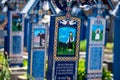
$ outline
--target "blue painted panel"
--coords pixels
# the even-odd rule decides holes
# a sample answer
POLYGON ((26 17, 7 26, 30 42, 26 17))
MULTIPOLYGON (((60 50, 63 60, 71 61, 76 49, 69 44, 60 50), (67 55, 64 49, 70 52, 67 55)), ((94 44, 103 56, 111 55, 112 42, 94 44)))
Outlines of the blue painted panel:
POLYGON ((55 73, 54 80, 74 80, 75 76, 75 67, 76 63, 74 62, 68 62, 63 61, 59 62, 55 62, 55 73))
POLYGON ((12 49, 12 53, 15 54, 21 54, 22 50, 21 49, 21 36, 13 36, 12 45, 13 46, 12 49))
POLYGON ((34 50, 33 53, 32 60, 33 58, 32 63, 32 76, 35 77, 44 77, 44 57, 45 51, 38 50, 34 50))
POLYGON ((102 47, 91 47, 90 50, 90 68, 89 66, 90 70, 101 70, 102 66, 101 62, 102 58, 102 47))

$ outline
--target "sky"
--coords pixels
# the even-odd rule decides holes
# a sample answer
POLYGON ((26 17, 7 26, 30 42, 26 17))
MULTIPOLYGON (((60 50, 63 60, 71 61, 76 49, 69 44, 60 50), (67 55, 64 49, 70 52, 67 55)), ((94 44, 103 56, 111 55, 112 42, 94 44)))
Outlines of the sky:
POLYGON ((45 33, 45 29, 36 28, 38 29, 34 29, 34 35, 37 36, 39 32, 40 33, 41 31, 42 34, 45 33))
POLYGON ((76 29, 75 28, 67 27, 62 27, 64 28, 59 28, 59 41, 62 42, 66 43, 69 37, 69 33, 72 32, 75 40, 76 34, 76 29))
POLYGON ((93 25, 92 27, 92 31, 95 31, 98 27, 102 32, 103 30, 103 25, 93 25))

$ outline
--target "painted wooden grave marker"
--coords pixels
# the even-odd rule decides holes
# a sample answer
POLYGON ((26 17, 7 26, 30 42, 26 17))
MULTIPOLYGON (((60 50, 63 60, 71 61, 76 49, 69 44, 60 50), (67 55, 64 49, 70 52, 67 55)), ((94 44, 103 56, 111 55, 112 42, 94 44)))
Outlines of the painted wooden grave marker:
POLYGON ((72 80, 76 80, 77 78, 77 65, 79 49, 80 32, 80 19, 75 17, 71 17, 68 19, 67 20, 66 16, 58 16, 60 17, 50 18, 52 19, 50 29, 50 34, 49 51, 49 55, 48 53, 49 59, 51 59, 51 55, 53 56, 53 60, 51 64, 50 62, 49 65, 54 65, 52 67, 48 66, 50 67, 48 68, 52 68, 50 72, 51 72, 52 79, 49 78, 48 80, 65 80, 70 78, 72 80), (55 24, 53 28, 53 25, 54 21, 52 20, 55 20, 55 24), (50 50, 51 49, 53 50, 50 50))
POLYGON ((29 59, 30 58, 29 60, 28 73, 36 79, 34 80, 44 80, 45 78, 45 69, 46 61, 45 63, 46 59, 45 61, 46 54, 46 50, 47 44, 46 45, 47 41, 46 43, 47 39, 46 41, 47 37, 47 27, 45 25, 41 24, 42 25, 32 25, 32 32, 31 37, 32 35, 31 48, 31 53, 28 55, 30 55, 29 59))
POLYGON ((10 59, 10 65, 12 66, 16 65, 17 67, 17 65, 22 66, 23 60, 23 45, 24 41, 23 43, 24 36, 23 32, 24 34, 24 26, 23 28, 24 20, 22 14, 15 12, 11 12, 10 15, 10 43, 9 41, 10 45, 9 47, 10 53, 9 51, 10 59))
POLYGON ((105 32, 106 20, 103 18, 99 17, 95 18, 96 17, 90 17, 89 20, 89 26, 90 24, 88 34, 89 35, 87 41, 88 41, 87 44, 87 53, 86 57, 87 55, 86 60, 86 73, 87 77, 86 75, 87 80, 102 80, 102 68, 103 60, 104 48, 105 36, 105 32))
POLYGON ((68 6, 66 9, 67 12, 65 17, 64 15, 62 16, 51 16, 50 29, 49 47, 48 54, 48 74, 47 79, 50 80, 77 80, 77 71, 78 59, 79 49, 80 33, 80 26, 81 22, 79 18, 75 17, 72 17, 70 11, 71 13, 71 6, 70 8, 72 1, 73 0, 67 0, 67 1, 65 0, 68 6))

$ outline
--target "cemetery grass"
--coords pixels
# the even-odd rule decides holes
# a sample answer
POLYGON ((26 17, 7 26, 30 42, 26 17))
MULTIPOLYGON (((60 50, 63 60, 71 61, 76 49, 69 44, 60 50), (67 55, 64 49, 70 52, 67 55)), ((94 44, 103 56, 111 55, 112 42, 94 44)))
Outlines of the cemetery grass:
MULTIPOLYGON (((97 41, 95 40, 95 36, 96 34, 94 30, 92 33, 92 41, 97 41)), ((103 39, 103 33, 100 33, 100 40, 98 41, 102 41, 103 39)))
POLYGON ((82 40, 81 42, 80 40, 80 50, 81 52, 85 52, 86 50, 86 40, 82 40))
POLYGON ((71 49, 69 49, 67 44, 65 43, 59 42, 58 44, 57 51, 58 49, 57 54, 59 56, 63 56, 61 55, 66 56, 67 56, 71 55, 69 56, 74 55, 75 51, 75 45, 74 47, 75 42, 72 43, 73 48, 71 49))
POLYGON ((3 53, 4 52, 0 52, 0 71, 1 69, 0 74, 0 80, 10 80, 10 72, 9 68, 8 59, 6 59, 3 53))
MULTIPOLYGON (((78 79, 76 80, 85 80, 85 59, 82 59, 82 58, 78 60, 78 75, 77 73, 78 77, 77 76, 78 79)), ((107 68, 103 66, 102 75, 102 80, 112 80, 111 73, 111 72, 107 70, 107 68)))

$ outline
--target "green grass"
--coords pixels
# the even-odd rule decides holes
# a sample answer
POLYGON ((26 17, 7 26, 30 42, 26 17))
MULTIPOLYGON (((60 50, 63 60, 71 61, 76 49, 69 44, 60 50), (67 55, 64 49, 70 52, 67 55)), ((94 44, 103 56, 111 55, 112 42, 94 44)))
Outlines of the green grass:
POLYGON ((78 80, 84 80, 85 76, 85 60, 83 59, 79 59, 78 64, 78 80))
POLYGON ((105 48, 110 49, 112 50, 113 48, 113 43, 107 43, 105 48))
POLYGON ((58 49, 58 55, 74 55, 74 50, 72 48, 70 52, 68 48, 61 48, 61 50, 58 49))
POLYGON ((80 50, 81 52, 85 52, 86 50, 86 40, 82 40, 84 41, 80 41, 80 50))
MULTIPOLYGON (((78 64, 78 79, 76 80, 85 80, 85 60, 83 59, 79 59, 78 64)), ((102 75, 102 80, 112 80, 111 73, 112 72, 108 71, 104 66, 103 69, 103 73, 102 71, 103 77, 102 75)))
POLYGON ((0 51, 0 70, 1 68, 0 75, 0 80, 10 80, 10 72, 9 68, 8 59, 5 59, 5 57, 3 53, 2 55, 3 51, 2 53, 0 51))
MULTIPOLYGON (((92 41, 96 41, 95 38, 96 33, 94 32, 92 32, 92 41)), ((102 41, 103 39, 103 33, 100 33, 100 40, 98 41, 102 41)))
POLYGON ((24 59, 23 62, 23 66, 26 67, 28 66, 28 62, 27 59, 24 59))
POLYGON ((72 47, 74 48, 70 49, 66 46, 67 47, 63 47, 58 45, 58 48, 57 55, 74 55, 75 53, 75 45, 74 44, 76 43, 72 43, 72 47))

